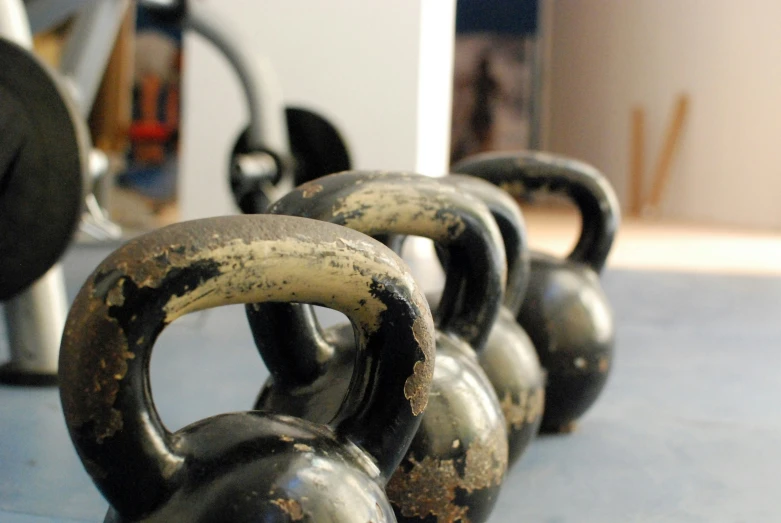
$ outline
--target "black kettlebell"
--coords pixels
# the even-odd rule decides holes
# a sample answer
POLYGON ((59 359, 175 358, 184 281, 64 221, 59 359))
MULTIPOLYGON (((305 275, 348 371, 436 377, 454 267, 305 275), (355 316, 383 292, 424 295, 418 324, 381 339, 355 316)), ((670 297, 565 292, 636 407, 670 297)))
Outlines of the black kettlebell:
POLYGON ((433 372, 435 328, 427 304, 400 259, 382 244, 348 228, 306 219, 280 216, 233 216, 175 224, 134 239, 110 255, 87 280, 71 308, 64 333, 60 359, 61 399, 70 436, 86 469, 111 506, 105 521, 186 522, 247 522, 332 521, 361 523, 395 520, 382 487, 401 461, 421 421, 433 372), (327 423, 317 424, 290 416, 255 411, 230 413, 207 418, 171 434, 164 426, 151 398, 149 367, 152 345, 165 326, 186 313, 227 304, 291 300, 320 303, 345 313, 353 323, 357 345, 352 383, 327 423))
POLYGON ((567 196, 577 207, 581 215, 582 226, 579 238, 571 253, 563 259, 532 251, 530 283, 517 320, 532 339, 547 374, 546 405, 541 429, 548 432, 568 432, 574 429, 574 424, 594 403, 605 386, 613 360, 615 331, 612 310, 599 282, 599 274, 604 266, 620 222, 620 209, 613 189, 601 173, 589 165, 559 156, 536 152, 486 153, 467 158, 452 167, 453 172, 477 176, 501 187, 515 197, 544 189, 567 196))
MULTIPOLYGON (((528 335, 515 319, 524 299, 530 274, 530 253, 524 219, 516 202, 505 192, 491 183, 475 177, 460 175, 450 175, 441 179, 477 197, 487 205, 498 225, 502 235, 507 259, 507 284, 505 289, 503 305, 483 351, 479 352, 479 362, 492 384, 500 401, 508 430, 509 454, 509 465, 516 463, 538 432, 545 405, 545 379, 536 350, 528 335)), ((443 260, 447 259, 447 252, 440 250, 443 260)))
MULTIPOLYGON (((475 356, 484 346, 501 305, 505 274, 505 261, 500 232, 488 209, 477 199, 450 185, 425 176, 394 173, 347 172, 323 177, 300 186, 268 208, 271 213, 299 215, 337 223, 371 235, 397 234, 423 236, 448 249, 452 258, 437 319, 437 356, 430 400, 420 428, 406 456, 388 484, 387 492, 399 521, 462 521, 481 522, 489 519, 507 468, 507 435, 499 401, 475 356)), ((257 407, 293 414, 317 422, 331 417, 346 391, 355 348, 354 336, 343 326, 321 332, 310 310, 295 305, 268 304, 246 308, 255 340, 272 376, 259 395, 257 407)))

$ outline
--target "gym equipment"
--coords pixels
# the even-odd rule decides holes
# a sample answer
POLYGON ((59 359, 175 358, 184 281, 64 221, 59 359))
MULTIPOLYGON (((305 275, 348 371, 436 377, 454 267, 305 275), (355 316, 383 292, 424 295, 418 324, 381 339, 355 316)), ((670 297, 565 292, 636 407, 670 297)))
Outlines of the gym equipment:
POLYGON ((162 23, 180 25, 203 36, 229 61, 239 80, 248 106, 249 124, 237 139, 229 157, 229 183, 237 205, 246 214, 262 213, 268 205, 302 182, 327 174, 351 168, 349 154, 343 139, 335 127, 322 116, 304 108, 284 107, 281 91, 273 67, 260 56, 250 53, 233 28, 226 24, 206 8, 188 0, 143 0, 138 3, 162 23))
POLYGON ((248 141, 248 130, 244 131, 239 137, 230 155, 230 182, 235 201, 244 214, 256 214, 263 213, 272 201, 273 187, 279 183, 286 170, 292 173, 293 185, 297 186, 329 174, 349 170, 351 166, 349 152, 343 139, 336 128, 326 119, 314 112, 303 108, 289 107, 285 109, 291 156, 287 159, 283 159, 270 150, 253 148, 248 141))
MULTIPOLYGON (((375 173, 354 171, 327 176, 302 185, 272 205, 267 212, 327 220, 372 235, 401 234, 428 237, 450 251, 452 260, 437 320, 437 354, 431 397, 420 428, 405 458, 388 483, 387 491, 399 521, 487 521, 504 480, 507 464, 507 435, 499 402, 476 357, 485 344, 500 307, 505 279, 504 250, 501 235, 488 209, 479 200, 452 186, 425 176, 395 173, 375 173)), ((333 417, 348 387, 356 344, 349 325, 321 332, 311 311, 296 305, 266 303, 246 307, 255 342, 273 377, 262 388, 255 407, 286 413, 321 423, 333 417)))
POLYGON ((0 300, 7 300, 28 287, 50 269, 64 252, 78 226, 84 201, 89 145, 89 136, 66 91, 60 86, 53 73, 28 50, 0 37, 0 133, 3 137, 0 149, 0 249, 0 300))
POLYGON ((605 386, 613 361, 615 331, 611 307, 599 284, 599 274, 604 266, 620 222, 620 209, 613 189, 601 173, 589 165, 559 156, 535 152, 485 153, 462 160, 451 168, 453 172, 476 176, 487 180, 518 197, 527 192, 536 192, 544 189, 564 195, 576 205, 582 218, 582 226, 579 238, 571 253, 563 260, 540 252, 532 252, 529 286, 517 320, 531 338, 547 375, 545 412, 540 429, 550 432, 565 432, 573 430, 575 421, 591 407, 605 386))
MULTIPOLYGON (((285 126, 285 113, 280 86, 273 68, 270 63, 243 43, 236 29, 221 19, 217 13, 202 4, 186 0, 140 0, 139 4, 162 23, 181 26, 183 30, 194 31, 212 44, 230 64, 236 74, 246 100, 249 118, 248 127, 237 140, 235 150, 230 159, 229 180, 232 186, 259 188, 265 198, 273 201, 290 190, 294 186, 293 173, 289 167, 290 147, 285 126)), ((246 193, 234 194, 238 205, 245 207, 249 205, 246 193)))
POLYGON ((311 110, 301 107, 287 107, 286 112, 287 124, 292 155, 295 165, 295 173, 294 178, 296 186, 330 174, 349 170, 352 168, 350 156, 345 140, 338 130, 331 122, 321 115, 311 110))
POLYGON ((383 491, 384 483, 402 459, 421 421, 432 377, 434 354, 434 327, 428 306, 401 260, 386 247, 360 233, 331 224, 284 216, 231 216, 180 223, 137 237, 115 251, 91 274, 75 300, 68 317, 60 355, 62 405, 70 435, 86 470, 111 506, 105 521, 190 522, 256 521, 336 521, 343 522, 393 521, 393 513, 383 491), (359 349, 353 352, 354 376, 334 415, 321 425, 286 415, 250 411, 217 415, 194 423, 172 434, 166 429, 156 411, 150 389, 149 366, 153 344, 163 328, 184 314, 226 304, 293 301, 322 303, 350 317, 359 349))
MULTIPOLYGON (((481 366, 491 382, 500 401, 508 432, 509 454, 509 465, 516 463, 538 432, 545 406, 545 378, 533 342, 515 319, 521 307, 526 291, 530 274, 530 254, 525 224, 519 208, 516 203, 508 194, 491 183, 475 177, 460 175, 450 175, 441 179, 479 198, 489 208, 501 231, 507 256, 507 283, 502 307, 484 349, 478 357, 481 366)), ((443 258, 447 258, 447 251, 439 250, 443 258)))
POLYGON ((81 214, 82 201, 87 191, 89 136, 72 99, 75 83, 63 82, 33 55, 30 24, 22 0, 0 0, 0 125, 4 138, 0 148, 0 299, 3 303, 11 359, 0 368, 0 383, 27 385, 51 385, 56 383, 58 349, 67 310, 63 272, 57 261, 70 241, 81 214))

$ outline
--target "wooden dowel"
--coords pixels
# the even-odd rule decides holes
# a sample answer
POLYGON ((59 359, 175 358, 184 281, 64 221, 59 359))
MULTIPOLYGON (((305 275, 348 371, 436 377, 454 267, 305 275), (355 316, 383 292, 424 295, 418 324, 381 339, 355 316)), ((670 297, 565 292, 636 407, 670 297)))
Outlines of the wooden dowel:
POLYGON ((664 142, 662 150, 655 168, 651 193, 648 206, 652 210, 658 210, 666 187, 669 181, 670 171, 670 167, 679 142, 680 135, 686 118, 688 108, 689 100, 687 95, 683 94, 678 98, 673 118, 664 142))
POLYGON ((643 203, 644 175, 644 168, 645 156, 644 152, 645 130, 645 113, 642 107, 636 107, 632 112, 632 128, 630 156, 629 204, 629 212, 630 216, 639 216, 641 212, 643 203))
POLYGON ((128 145, 127 130, 131 123, 132 115, 133 65, 135 29, 135 8, 128 8, 118 31, 112 52, 109 59, 90 115, 89 124, 93 134, 95 146, 107 152, 123 153, 128 145))

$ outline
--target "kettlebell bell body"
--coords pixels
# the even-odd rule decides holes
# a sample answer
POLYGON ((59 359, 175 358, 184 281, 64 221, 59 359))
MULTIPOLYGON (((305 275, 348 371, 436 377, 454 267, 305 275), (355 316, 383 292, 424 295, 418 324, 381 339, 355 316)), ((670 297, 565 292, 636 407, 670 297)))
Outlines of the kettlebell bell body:
MULTIPOLYGON (((443 294, 448 305, 439 308, 436 341, 437 356, 429 404, 420 427, 404 460, 389 481, 387 491, 398 521, 485 521, 493 508, 507 468, 507 437, 501 410, 493 388, 478 363, 475 351, 481 351, 500 308, 505 277, 504 255, 500 232, 488 209, 477 199, 458 191, 455 187, 424 176, 393 173, 348 172, 327 176, 302 185, 272 205, 269 212, 328 220, 376 237, 392 234, 427 236, 454 254, 443 294)), ((309 420, 327 419, 344 393, 355 346, 347 325, 321 331, 312 314, 294 305, 266 304, 262 310, 246 308, 255 341, 272 374, 259 395, 257 408, 294 413, 309 420), (291 366, 283 363, 294 357, 299 365, 296 376, 290 376, 291 366), (293 341, 286 335, 294 330, 293 341)))
POLYGON ((545 375, 532 341, 522 327, 517 323, 516 318, 507 308, 502 308, 483 352, 479 355, 479 364, 494 387, 501 405, 508 433, 509 454, 508 459, 509 466, 513 466, 519 460, 538 433, 542 420, 545 407, 545 375))
POLYGON ((383 491, 386 481, 403 457, 419 425, 433 374, 434 324, 424 298, 416 288, 404 263, 382 244, 352 230, 312 220, 278 216, 235 216, 180 223, 137 237, 115 251, 90 276, 71 307, 64 333, 60 358, 61 397, 68 431, 84 466, 111 506, 105 521, 190 522, 393 521, 393 511, 383 491), (156 412, 148 379, 152 345, 165 326, 186 313, 226 304, 262 302, 266 300, 322 303, 346 314, 355 327, 356 344, 353 380, 335 415, 324 425, 289 416, 252 411, 223 414, 199 421, 173 434, 167 430, 156 412))
POLYGON ((530 336, 547 373, 546 404, 541 429, 547 432, 567 432, 573 430, 575 422, 594 404, 604 388, 613 362, 615 329, 612 310, 599 282, 599 276, 609 253, 620 222, 620 211, 615 194, 604 176, 591 166, 558 156, 534 152, 515 153, 486 153, 467 158, 452 167, 453 171, 486 179, 517 197, 544 189, 565 195, 578 207, 583 222, 580 236, 572 252, 564 260, 539 252, 532 252, 529 284, 517 320, 530 336))
MULTIPOLYGON (((508 432, 509 466, 517 462, 538 432, 545 406, 545 378, 534 345, 525 331, 517 322, 515 318, 524 300, 530 274, 530 253, 524 219, 516 202, 505 192, 496 186, 479 178, 462 175, 449 175, 442 179, 477 197, 489 208, 501 231, 507 259, 507 283, 502 307, 484 348, 479 355, 479 363, 492 384, 501 404, 508 432)), ((444 261, 446 253, 440 251, 444 261)))

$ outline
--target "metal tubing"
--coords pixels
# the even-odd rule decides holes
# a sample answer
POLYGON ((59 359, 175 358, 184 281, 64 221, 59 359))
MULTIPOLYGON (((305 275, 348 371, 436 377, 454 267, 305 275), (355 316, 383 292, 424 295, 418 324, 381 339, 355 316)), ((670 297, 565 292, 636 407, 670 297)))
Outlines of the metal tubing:
POLYGON ((59 348, 67 313, 67 300, 62 266, 58 263, 24 292, 8 301, 4 305, 4 313, 10 349, 11 360, 0 369, 0 382, 25 385, 54 384, 57 377, 59 348))
POLYGON ((31 51, 33 46, 31 30, 25 7, 22 0, 0 0, 0 37, 9 40, 31 51))
POLYGON ((34 34, 48 30, 58 25, 66 20, 71 16, 83 9, 89 3, 93 4, 100 0, 26 0, 25 5, 30 24, 31 32, 34 34))
MULTIPOLYGON (((27 289, 4 304, 4 310, 11 360, 0 369, 0 382, 19 384, 56 384, 60 343, 68 308, 63 273, 60 264, 56 264, 43 276, 27 289)), ((7 38, 32 52, 32 36, 26 12, 20 0, 0 0, 0 37, 7 38)))
POLYGON ((71 34, 64 46, 59 70, 67 80, 76 103, 85 118, 89 115, 102 79, 121 24, 129 6, 129 0, 104 0, 94 5, 88 5, 82 9, 75 21, 71 34))

